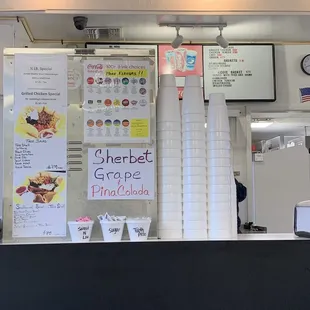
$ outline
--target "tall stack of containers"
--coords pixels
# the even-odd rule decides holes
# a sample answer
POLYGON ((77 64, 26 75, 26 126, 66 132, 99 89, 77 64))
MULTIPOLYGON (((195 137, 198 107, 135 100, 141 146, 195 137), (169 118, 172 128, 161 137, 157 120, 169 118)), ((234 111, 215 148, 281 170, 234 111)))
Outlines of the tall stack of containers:
POLYGON ((160 75, 160 87, 158 91, 157 102, 157 147, 158 185, 158 236, 162 239, 182 239, 182 168, 181 159, 182 155, 181 140, 181 122, 180 107, 176 82, 174 75, 160 75))
MULTIPOLYGON (((236 202, 232 202, 232 198, 235 199, 235 184, 232 172, 231 151, 230 131, 227 107, 224 94, 210 94, 207 121, 207 135, 208 189, 208 234, 210 239, 230 239, 234 237, 233 232, 233 217, 235 213, 232 209, 236 202)), ((234 222, 236 224, 236 217, 234 222)))
POLYGON ((183 235, 184 239, 203 239, 207 238, 207 185, 206 162, 205 119, 205 110, 201 84, 200 77, 195 75, 191 76, 186 76, 185 85, 183 96, 182 111, 182 137, 183 159, 183 235))

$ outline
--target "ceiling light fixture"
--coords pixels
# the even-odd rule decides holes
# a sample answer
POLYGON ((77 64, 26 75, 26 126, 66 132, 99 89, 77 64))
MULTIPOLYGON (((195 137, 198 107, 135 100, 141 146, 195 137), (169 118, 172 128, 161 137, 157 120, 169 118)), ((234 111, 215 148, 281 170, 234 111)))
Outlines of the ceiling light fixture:
POLYGON ((172 41, 171 46, 175 49, 179 48, 182 44, 183 43, 183 39, 184 39, 182 35, 179 34, 180 28, 181 27, 175 27, 176 31, 176 38, 172 41))
POLYGON ((270 122, 252 122, 251 124, 251 128, 255 129, 259 129, 266 128, 272 125, 274 123, 272 122, 268 121, 270 122))
POLYGON ((222 34, 223 28, 224 27, 219 27, 220 35, 216 37, 216 41, 219 46, 223 48, 227 48, 229 46, 229 42, 224 38, 222 34))

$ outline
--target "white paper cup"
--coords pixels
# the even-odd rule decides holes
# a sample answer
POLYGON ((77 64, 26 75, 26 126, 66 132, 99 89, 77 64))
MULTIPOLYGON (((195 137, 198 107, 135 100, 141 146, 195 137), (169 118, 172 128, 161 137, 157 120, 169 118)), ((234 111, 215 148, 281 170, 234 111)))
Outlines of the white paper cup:
POLYGON ((199 122, 203 124, 204 126, 205 122, 205 113, 201 114, 190 114, 182 115, 182 122, 184 127, 184 123, 199 123, 199 122))
POLYGON ((182 203, 182 196, 181 192, 178 193, 174 192, 176 193, 172 193, 164 194, 158 193, 158 202, 165 203, 171 203, 175 202, 178 203, 182 203))
POLYGON ((189 184, 193 185, 198 184, 202 184, 206 186, 207 186, 207 178, 204 176, 200 176, 191 175, 183 177, 183 185, 189 185, 189 184))
POLYGON ((206 159, 206 150, 204 149, 183 149, 183 158, 201 158, 206 159))
POLYGON ((231 145, 230 141, 211 141, 207 140, 206 145, 207 143, 207 152, 209 152, 209 150, 229 150, 231 149, 231 145))
POLYGON ((179 158, 158 158, 157 161, 157 166, 160 167, 164 166, 167 167, 181 167, 182 165, 180 156, 179 158))
POLYGON ((165 87, 175 87, 176 89, 176 79, 174 74, 161 74, 159 78, 160 80, 160 88, 158 89, 161 89, 165 87))
POLYGON ((182 212, 180 211, 169 211, 165 212, 163 211, 159 211, 158 214, 158 221, 161 222, 178 221, 182 221, 182 212))
POLYGON ((207 208, 207 203, 205 202, 192 202, 194 203, 188 202, 184 202, 183 205, 183 212, 206 212, 207 208))
MULTIPOLYGON (((207 168, 208 178, 212 176, 230 176, 231 178, 231 170, 229 166, 227 167, 226 167, 208 166, 207 168)), ((209 164, 209 162, 207 163, 209 164)))
POLYGON ((188 211, 184 210, 183 213, 183 220, 186 221, 201 221, 206 222, 207 220, 207 214, 206 209, 202 211, 188 211))
MULTIPOLYGON (((218 230, 229 230, 231 227, 231 222, 232 218, 231 216, 231 212, 227 211, 208 211, 208 227, 209 229, 218 230)), ((235 219, 236 223, 236 228, 237 226, 237 218, 235 219)))
POLYGON ((90 242, 94 221, 84 222, 68 221, 68 224, 72 242, 79 243, 85 243, 90 242))
POLYGON ((180 230, 158 230, 158 237, 161 239, 182 239, 183 234, 182 233, 182 229, 178 229, 180 230))
POLYGON ((164 176, 166 175, 160 175, 162 176, 158 176, 157 180, 158 188, 166 185, 170 185, 181 186, 182 184, 182 179, 181 175, 178 179, 175 175, 170 175, 164 176))
POLYGON ((205 141, 199 140, 184 140, 183 143, 183 149, 201 149, 206 150, 206 143, 203 142, 205 141))
POLYGON ((172 139, 177 140, 181 140, 181 132, 179 131, 165 130, 167 131, 158 131, 157 134, 157 140, 168 140, 172 139))
POLYGON ((173 139, 157 140, 157 150, 164 149, 178 149, 181 153, 182 146, 181 137, 178 139, 173 139))
POLYGON ((207 175, 207 169, 202 167, 203 166, 198 167, 194 166, 185 166, 187 167, 183 167, 183 178, 187 176, 201 176, 206 177, 207 175))
POLYGON ((214 211, 218 212, 219 211, 230 212, 231 208, 231 202, 229 201, 221 203, 212 203, 212 202, 208 204, 208 212, 210 211, 214 211))
POLYGON ((230 194, 231 192, 231 186, 229 185, 215 185, 209 184, 210 191, 212 188, 212 193, 214 194, 218 194, 220 195, 225 194, 223 195, 227 194, 230 194))
POLYGON ((184 230, 183 234, 183 238, 189 240, 204 240, 208 238, 207 228, 203 230, 184 230))
POLYGON ((166 177, 167 176, 173 176, 178 179, 179 177, 180 179, 182 175, 182 171, 181 167, 169 166, 161 166, 157 168, 157 172, 158 176, 166 177))
POLYGON ((157 117, 157 121, 179 121, 180 119, 180 108, 179 104, 178 91, 176 87, 161 87, 158 92, 158 94, 156 102, 157 117))
POLYGON ((176 131, 180 132, 181 130, 181 122, 157 122, 156 126, 156 130, 159 131, 165 131, 167 130, 172 131, 176 131))
POLYGON ((231 181, 231 177, 227 175, 228 176, 223 176, 211 175, 211 176, 209 175, 208 179, 208 183, 210 186, 215 185, 230 185, 231 181))
POLYGON ((171 212, 169 211, 176 212, 182 212, 182 204, 181 202, 177 202, 163 203, 159 202, 158 205, 158 211, 163 212, 171 212))
POLYGON ((167 194, 177 192, 181 193, 182 191, 182 186, 179 184, 163 184, 159 185, 158 183, 157 189, 159 194, 167 194))
POLYGON ((183 167, 202 167, 206 168, 207 166, 207 162, 205 158, 183 158, 183 167))
POLYGON ((182 230, 182 220, 180 221, 172 221, 158 222, 158 229, 161 230, 182 230))
POLYGON ((230 158, 208 158, 207 163, 208 170, 211 167, 230 167, 232 164, 232 162, 230 158))
POLYGON ((210 229, 212 230, 208 230, 208 238, 211 240, 228 240, 232 239, 232 234, 231 229, 229 230, 216 230, 210 229))
POLYGON ((183 141, 190 140, 197 140, 206 141, 206 139, 204 131, 187 131, 182 133, 182 139, 183 141))
POLYGON ((183 123, 182 126, 182 132, 191 131, 205 131, 205 127, 203 122, 199 122, 197 123, 191 122, 193 123, 183 123))
POLYGON ((207 230, 207 221, 203 221, 205 220, 201 221, 183 221, 183 227, 184 231, 187 230, 207 230))
POLYGON ((184 195, 191 194, 196 194, 194 193, 202 194, 206 194, 207 192, 207 187, 206 183, 204 184, 191 184, 183 185, 183 191, 184 195))
POLYGON ((181 158, 182 152, 180 150, 176 149, 169 149, 165 148, 167 149, 158 149, 157 152, 157 157, 160 158, 181 158))
POLYGON ((207 139, 210 141, 216 140, 217 141, 229 141, 231 140, 230 133, 228 132, 210 131, 212 132, 207 132, 207 139))
POLYGON ((124 228, 125 220, 123 221, 100 221, 100 223, 104 240, 106 242, 117 242, 121 241, 123 233, 124 228))
POLYGON ((126 222, 127 228, 129 233, 130 241, 143 241, 147 240, 149 232, 151 221, 152 220, 146 219, 127 219, 126 222))
POLYGON ((216 150, 208 150, 207 153, 207 158, 231 158, 231 151, 229 150, 225 150, 220 149, 216 150))
POLYGON ((230 194, 215 194, 213 193, 211 188, 209 186, 208 201, 209 205, 213 203, 225 203, 229 202, 230 204, 230 194))
POLYGON ((202 194, 198 193, 194 193, 190 194, 183 194, 183 202, 190 203, 197 203, 195 202, 203 203, 207 204, 207 195, 206 193, 202 194))

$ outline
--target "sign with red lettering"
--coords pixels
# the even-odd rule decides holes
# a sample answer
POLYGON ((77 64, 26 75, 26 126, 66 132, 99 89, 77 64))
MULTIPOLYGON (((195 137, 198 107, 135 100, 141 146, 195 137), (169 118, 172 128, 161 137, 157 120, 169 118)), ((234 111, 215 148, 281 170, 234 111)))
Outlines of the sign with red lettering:
POLYGON ((88 199, 91 200, 154 200, 155 184, 155 180, 154 149, 150 148, 90 148, 88 151, 88 199))

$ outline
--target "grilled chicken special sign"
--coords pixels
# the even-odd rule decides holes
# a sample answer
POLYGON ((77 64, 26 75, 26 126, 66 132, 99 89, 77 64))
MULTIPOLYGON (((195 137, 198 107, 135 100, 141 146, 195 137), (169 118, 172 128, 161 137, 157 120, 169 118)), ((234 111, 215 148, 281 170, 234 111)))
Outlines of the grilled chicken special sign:
POLYGON ((154 200, 154 172, 155 168, 154 161, 154 149, 150 148, 92 148, 88 150, 88 200, 126 200, 130 199, 137 200, 154 200))

